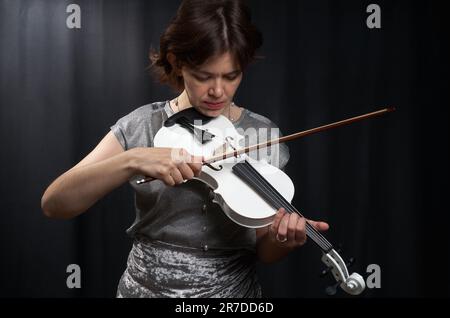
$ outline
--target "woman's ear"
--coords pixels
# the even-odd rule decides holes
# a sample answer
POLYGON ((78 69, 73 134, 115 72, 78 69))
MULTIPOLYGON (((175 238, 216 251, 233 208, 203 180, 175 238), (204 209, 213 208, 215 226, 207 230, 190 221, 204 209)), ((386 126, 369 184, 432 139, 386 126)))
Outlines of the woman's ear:
POLYGON ((182 76, 181 67, 180 67, 175 55, 173 53, 169 52, 166 56, 167 59, 171 65, 173 70, 174 70, 176 75, 178 76, 182 76))

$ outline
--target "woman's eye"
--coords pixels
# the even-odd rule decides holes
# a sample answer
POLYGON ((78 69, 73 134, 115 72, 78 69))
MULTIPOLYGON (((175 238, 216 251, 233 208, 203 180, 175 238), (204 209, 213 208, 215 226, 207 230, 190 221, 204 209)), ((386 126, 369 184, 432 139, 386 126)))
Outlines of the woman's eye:
POLYGON ((195 78, 200 81, 206 81, 210 78, 208 77, 197 76, 196 74, 195 78))
MULTIPOLYGON (((207 81, 211 79, 211 76, 206 76, 194 75, 195 79, 197 79, 199 81, 203 82, 207 81)), ((236 80, 239 75, 239 74, 237 75, 225 76, 225 79, 229 81, 233 81, 236 80)))

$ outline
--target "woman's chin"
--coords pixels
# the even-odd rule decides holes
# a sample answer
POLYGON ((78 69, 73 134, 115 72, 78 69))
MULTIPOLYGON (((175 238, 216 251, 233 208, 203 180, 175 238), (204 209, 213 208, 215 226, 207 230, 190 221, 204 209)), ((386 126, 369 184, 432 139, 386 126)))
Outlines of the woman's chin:
POLYGON ((214 110, 202 108, 201 109, 197 109, 204 115, 210 117, 217 117, 222 114, 222 109, 214 110))

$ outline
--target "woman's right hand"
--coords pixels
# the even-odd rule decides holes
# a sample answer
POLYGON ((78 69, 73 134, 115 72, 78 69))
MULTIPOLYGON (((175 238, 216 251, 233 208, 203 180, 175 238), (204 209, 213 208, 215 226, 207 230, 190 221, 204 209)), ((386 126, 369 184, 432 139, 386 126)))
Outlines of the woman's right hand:
POLYGON ((169 148, 147 147, 139 147, 129 150, 132 154, 132 166, 137 175, 141 175, 161 180, 167 185, 172 186, 182 183, 184 180, 188 180, 200 174, 202 165, 202 156, 193 156, 184 149, 180 148, 169 148))

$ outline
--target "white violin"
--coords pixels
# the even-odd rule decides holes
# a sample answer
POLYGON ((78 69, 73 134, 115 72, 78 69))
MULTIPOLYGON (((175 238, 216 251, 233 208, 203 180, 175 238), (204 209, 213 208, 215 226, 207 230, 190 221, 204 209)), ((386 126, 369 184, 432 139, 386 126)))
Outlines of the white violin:
MULTIPOLYGON (((339 122, 319 127, 248 147, 242 147, 240 142, 244 137, 238 133, 233 124, 224 115, 212 118, 202 115, 193 108, 188 108, 170 117, 154 137, 154 147, 183 148, 193 155, 204 157, 202 172, 195 179, 207 184, 213 194, 213 201, 221 207, 224 212, 231 220, 244 227, 255 228, 265 227, 271 224, 278 209, 282 207, 288 212, 303 216, 291 203, 295 191, 293 183, 287 174, 263 160, 254 160, 247 155, 249 152, 314 133, 385 113, 394 110, 390 108, 344 120, 339 122)), ((344 291, 352 295, 359 295, 365 288, 364 278, 357 273, 349 274, 346 264, 327 239, 310 224, 306 221, 306 234, 323 252, 322 261, 331 271, 335 279, 344 291)), ((154 179, 147 177, 138 181, 138 185, 154 179)))

